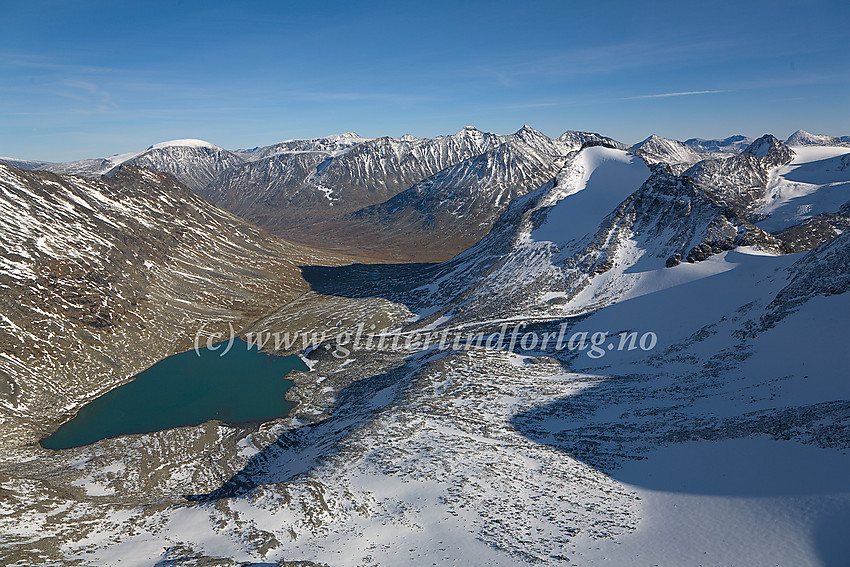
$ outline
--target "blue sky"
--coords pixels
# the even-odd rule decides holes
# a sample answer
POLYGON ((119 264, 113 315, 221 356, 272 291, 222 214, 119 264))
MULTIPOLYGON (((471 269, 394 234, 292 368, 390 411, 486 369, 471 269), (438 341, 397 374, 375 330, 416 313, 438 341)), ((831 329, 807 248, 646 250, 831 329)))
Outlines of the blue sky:
POLYGON ((428 137, 455 132, 468 123, 495 133, 511 133, 526 123, 553 137, 569 129, 593 130, 632 143, 653 133, 678 139, 773 133, 784 138, 798 128, 835 135, 850 135, 850 2, 739 2, 542 2, 349 2, 20 2, 0 0, 0 156, 60 161, 132 151, 173 138, 201 138, 231 149, 350 131, 369 136, 413 134, 428 137))

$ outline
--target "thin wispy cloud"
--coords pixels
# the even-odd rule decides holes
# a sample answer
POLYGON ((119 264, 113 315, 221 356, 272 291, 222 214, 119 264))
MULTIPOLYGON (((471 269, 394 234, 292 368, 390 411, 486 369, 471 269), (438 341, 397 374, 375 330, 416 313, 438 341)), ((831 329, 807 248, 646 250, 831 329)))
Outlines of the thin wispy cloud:
POLYGON ((526 103, 511 105, 506 106, 506 108, 515 109, 521 109, 544 108, 558 106, 562 103, 554 102, 538 102, 536 103, 526 103))
POLYGON ((620 100, 632 100, 649 99, 673 97, 709 94, 723 93, 732 92, 729 90, 722 89, 720 90, 711 90, 689 91, 662 93, 626 97, 620 100))
POLYGON ((724 60, 735 56, 746 46, 745 39, 725 38, 721 40, 682 41, 677 43, 634 41, 571 48, 543 57, 515 60, 501 65, 497 68, 484 68, 484 73, 495 77, 499 84, 506 87, 516 86, 533 77, 552 77, 571 78, 596 75, 601 76, 667 65, 724 60))
POLYGON ((0 54, 0 66, 7 68, 13 68, 63 73, 82 74, 108 74, 121 70, 98 65, 69 63, 61 60, 61 56, 53 57, 46 54, 36 54, 17 51, 2 50, 0 54))
POLYGON ((112 100, 112 95, 108 92, 100 88, 92 82, 80 80, 65 80, 60 82, 61 90, 57 91, 57 95, 73 100, 86 103, 92 106, 94 112, 102 113, 115 106, 112 100))
POLYGON ((425 102, 433 100, 433 98, 428 96, 389 92, 321 92, 309 91, 303 92, 297 91, 283 92, 280 96, 289 96, 297 100, 328 101, 357 102, 358 101, 383 101, 402 104, 425 102))

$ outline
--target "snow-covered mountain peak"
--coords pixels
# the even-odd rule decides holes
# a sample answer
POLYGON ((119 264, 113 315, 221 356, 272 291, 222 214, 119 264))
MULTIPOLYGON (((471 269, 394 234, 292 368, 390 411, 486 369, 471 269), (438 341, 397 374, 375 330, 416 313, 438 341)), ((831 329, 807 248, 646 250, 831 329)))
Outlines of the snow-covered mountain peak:
POLYGON ((631 149, 654 162, 660 161, 672 164, 691 164, 699 161, 703 158, 692 149, 681 142, 653 134, 639 143, 634 145, 631 149))
POLYGON ((157 149, 162 149, 172 147, 204 148, 221 150, 222 148, 216 145, 206 141, 198 139, 177 139, 174 140, 162 142, 149 146, 146 151, 157 149))
POLYGON ((471 125, 466 125, 462 129, 452 136, 456 138, 463 138, 467 137, 478 138, 485 135, 486 133, 482 131, 471 125))
POLYGON ((543 135, 541 132, 526 124, 525 124, 514 134, 518 135, 527 134, 539 135, 543 135))
POLYGON ((354 132, 349 131, 344 133, 331 135, 324 138, 326 140, 339 143, 347 143, 351 144, 370 140, 370 138, 365 138, 354 132))
POLYGON ((652 134, 646 138, 632 147, 637 148, 646 146, 659 145, 667 145, 668 142, 672 142, 675 140, 668 139, 660 136, 656 134, 652 134))
POLYGON ((492 136, 492 134, 479 130, 471 125, 467 125, 457 132, 457 133, 446 136, 439 136, 434 140, 455 140, 464 143, 464 141, 471 141, 478 143, 486 137, 492 136))
POLYGON ((514 137, 524 141, 533 140, 540 140, 551 141, 551 139, 547 136, 541 132, 527 125, 522 125, 524 126, 515 132, 514 137))
POLYGON ((766 134, 753 142, 742 152, 744 153, 751 154, 757 157, 765 157, 770 151, 772 149, 776 148, 780 143, 778 139, 772 135, 766 134))
POLYGON ((589 132, 568 130, 556 139, 566 146, 570 151, 574 151, 589 143, 599 143, 622 149, 627 149, 625 145, 612 139, 593 132, 589 132))
POLYGON ((813 134, 804 130, 799 129, 788 138, 785 143, 790 146, 817 145, 839 145, 840 143, 836 138, 826 135, 813 134))
POLYGON ((756 140, 745 149, 742 153, 749 154, 762 159, 762 160, 767 167, 773 167, 787 163, 795 156, 794 152, 785 144, 772 135, 766 134, 756 140))

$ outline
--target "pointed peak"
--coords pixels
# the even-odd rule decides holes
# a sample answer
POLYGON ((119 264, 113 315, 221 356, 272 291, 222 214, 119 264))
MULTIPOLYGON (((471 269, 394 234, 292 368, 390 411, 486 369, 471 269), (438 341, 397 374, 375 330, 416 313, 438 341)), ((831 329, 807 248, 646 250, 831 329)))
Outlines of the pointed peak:
POLYGON ((789 145, 832 145, 838 142, 834 137, 827 135, 815 134, 801 129, 798 130, 787 139, 785 143, 789 145))
POLYGON ((477 138, 485 134, 485 133, 479 130, 475 127, 471 125, 467 125, 455 134, 453 136, 458 138, 463 137, 473 137, 477 138))
POLYGON ((526 124, 521 127, 514 135, 535 135, 533 136, 544 135, 539 131, 526 124))
POLYGON ((765 134, 749 145, 742 153, 752 154, 757 157, 764 157, 773 149, 779 146, 781 143, 776 137, 770 134, 765 134))
POLYGON ((633 147, 639 149, 645 146, 667 145, 672 144, 677 145, 682 143, 669 138, 662 137, 656 134, 652 134, 640 142, 634 145, 633 147))
POLYGON ((666 141, 666 139, 655 134, 651 134, 651 135, 637 143, 632 146, 633 148, 638 149, 642 148, 643 146, 650 145, 654 145, 659 142, 666 141))
POLYGON ((742 154, 749 154, 762 159, 762 161, 771 166, 781 165, 793 159, 795 154, 789 147, 774 136, 770 134, 766 134, 757 139, 745 149, 743 150, 742 154))

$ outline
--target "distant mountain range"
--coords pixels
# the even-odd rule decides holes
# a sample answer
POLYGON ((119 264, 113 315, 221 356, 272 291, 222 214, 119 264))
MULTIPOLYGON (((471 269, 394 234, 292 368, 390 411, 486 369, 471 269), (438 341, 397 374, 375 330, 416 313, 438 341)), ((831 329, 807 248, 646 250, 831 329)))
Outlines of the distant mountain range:
POLYGON ((720 156, 739 153, 752 143, 753 139, 740 135, 736 135, 720 140, 709 140, 698 138, 692 138, 685 141, 684 144, 700 154, 704 154, 710 156, 720 156))
MULTIPOLYGON (((122 164, 137 165, 170 174, 211 201, 256 224, 285 237, 312 244, 334 245, 363 253, 405 259, 444 259, 452 256, 484 236, 509 200, 542 183, 558 169, 570 153, 591 142, 623 149, 627 146, 595 133, 569 131, 554 139, 526 126, 508 137, 486 133, 469 126, 454 135, 422 140, 409 135, 398 138, 364 138, 352 132, 310 140, 291 140, 252 149, 230 151, 200 140, 177 140, 156 144, 138 152, 58 164, 2 158, 18 167, 87 176, 108 175, 122 164), (415 245, 422 236, 433 240, 426 251, 415 245)), ((753 140, 738 135, 721 140, 692 139, 682 142, 653 135, 629 149, 651 163, 664 163, 678 173, 705 158, 722 158, 741 153, 753 140)), ((789 145, 842 144, 841 139, 809 134, 800 130, 788 138, 789 145)))

